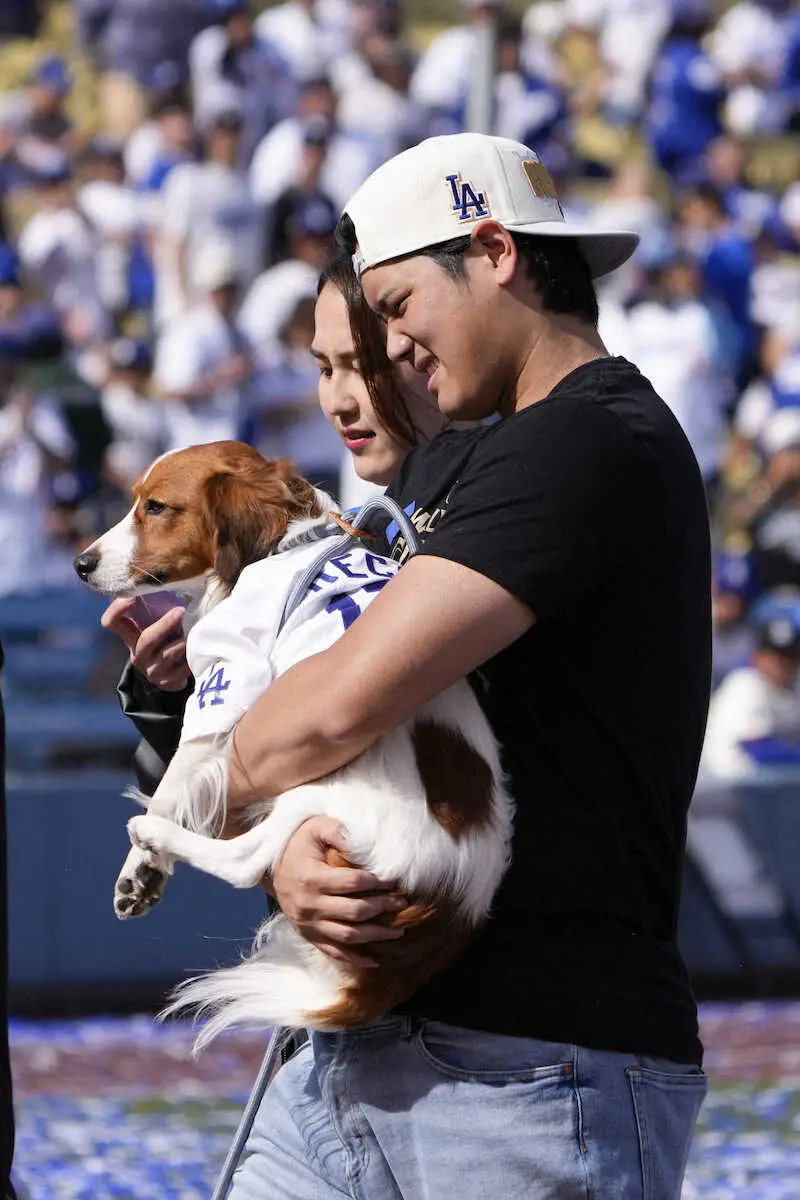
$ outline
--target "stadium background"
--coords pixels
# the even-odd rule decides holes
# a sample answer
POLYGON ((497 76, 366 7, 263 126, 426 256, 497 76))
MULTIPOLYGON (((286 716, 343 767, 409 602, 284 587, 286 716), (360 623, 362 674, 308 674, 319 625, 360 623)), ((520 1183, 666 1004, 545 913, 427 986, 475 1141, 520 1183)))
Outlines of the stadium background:
MULTIPOLYGON (((137 292, 129 259, 162 231, 157 199, 167 174, 133 179, 129 162, 115 175, 121 147, 145 120, 149 102, 186 90, 186 62, 130 88, 108 89, 109 59, 87 39, 87 15, 103 3, 0 4, 0 171, 3 221, 0 260, 0 634, 7 654, 2 680, 8 723, 11 1033, 18 1129, 16 1179, 23 1197, 207 1197, 262 1055, 262 1038, 231 1035, 193 1062, 190 1029, 151 1020, 167 988, 192 970, 235 959, 260 915, 261 900, 179 872, 166 903, 143 922, 117 924, 109 896, 123 850, 132 735, 113 698, 122 652, 98 630, 100 606, 70 579, 70 555, 121 511, 136 462, 176 434, 158 407, 171 388, 157 361, 182 344, 147 285, 137 292), (65 182, 91 241, 28 226, 65 182), (61 94, 57 114, 37 121, 27 102, 37 82, 61 94), (63 296, 63 284, 86 270, 87 261, 104 264, 87 289, 63 296), (120 189, 92 207, 86 187, 99 181, 120 189), (109 387, 123 379, 131 408, 120 416, 109 387), (38 422, 8 422, 10 410, 42 410, 38 422), (126 132, 118 126, 132 97, 139 116, 126 132), (18 489, 10 487, 10 453, 23 462, 18 489), (116 225, 109 214, 129 209, 136 216, 116 225)), ((570 211, 600 223, 636 224, 644 239, 634 270, 602 293, 603 329, 611 348, 640 361, 684 421, 706 475, 715 539, 716 685, 747 663, 759 633, 776 614, 800 636, 793 496, 800 476, 800 120, 800 31, 792 7, 775 0, 706 3, 701 0, 541 0, 508 7, 523 23, 502 37, 511 58, 495 111, 541 150, 570 211), (776 505, 789 533, 778 546, 763 530, 776 505), (786 46, 779 66, 770 32, 777 24, 786 46), (696 33, 676 35, 676 19, 696 33)), ((711 1087, 688 1172, 685 1197, 764 1199, 800 1195, 800 1050, 800 889, 796 880, 799 706, 788 729, 748 746, 746 771, 705 770, 693 821, 681 938, 699 992, 711 1087)), ((314 382, 302 360, 312 265, 330 229, 304 201, 285 218, 285 257, 295 217, 314 243, 284 288, 262 291, 286 318, 267 329, 249 323, 264 406, 247 399, 248 433, 268 452, 307 453, 307 473, 332 480, 341 468, 308 408, 314 382)), ((358 6, 382 11, 391 25, 369 68, 404 96, 414 67, 443 31, 470 24, 469 4, 412 1, 358 6)), ((419 134, 461 127, 465 96, 449 96, 414 117, 419 134)), ((209 154, 209 135, 233 104, 229 90, 215 112, 190 111, 193 158, 209 154)), ((197 0, 198 29, 228 16, 227 0, 197 0)), ((340 120, 370 105, 340 84, 340 120)), ((253 186, 252 147, 233 169, 253 186)), ((255 206, 262 218, 279 200, 268 187, 255 206)), ((296 92, 273 123, 296 114, 296 92)), ((265 252, 259 266, 274 269, 281 254, 265 252)), ((400 138, 409 128, 389 105, 400 138)))

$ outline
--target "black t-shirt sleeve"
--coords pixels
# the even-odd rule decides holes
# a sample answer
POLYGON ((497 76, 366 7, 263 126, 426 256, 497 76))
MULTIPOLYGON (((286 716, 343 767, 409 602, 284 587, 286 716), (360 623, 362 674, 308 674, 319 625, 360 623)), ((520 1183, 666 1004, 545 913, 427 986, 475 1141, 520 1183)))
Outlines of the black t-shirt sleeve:
POLYGON ((635 436, 614 414, 595 404, 559 398, 540 402, 496 425, 476 450, 461 477, 447 511, 420 552, 458 562, 490 578, 528 605, 539 618, 560 613, 580 600, 612 572, 622 556, 632 552, 645 527, 643 504, 646 457, 635 436))

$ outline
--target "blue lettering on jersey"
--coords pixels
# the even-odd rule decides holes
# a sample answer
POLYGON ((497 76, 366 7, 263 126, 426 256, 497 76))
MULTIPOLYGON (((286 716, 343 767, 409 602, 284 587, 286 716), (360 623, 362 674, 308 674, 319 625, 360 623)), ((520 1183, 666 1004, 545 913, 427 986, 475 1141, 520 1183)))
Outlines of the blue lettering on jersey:
POLYGON ((368 578, 365 573, 352 570, 347 561, 352 553, 348 551, 340 555, 330 559, 330 563, 348 578, 355 579, 368 578))
POLYGON ((309 586, 309 591, 318 592, 321 588, 321 583, 335 583, 337 579, 336 575, 329 575, 323 569, 316 578, 309 586))
POLYGON ((371 574, 387 580, 395 574, 397 569, 394 563, 379 556, 366 552, 365 555, 365 564, 371 574))
POLYGON ((461 180, 459 172, 445 176, 446 182, 450 184, 453 202, 451 211, 459 213, 459 222, 473 221, 490 215, 484 192, 476 192, 469 181, 461 180))
POLYGON ((363 593, 374 593, 380 591, 390 579, 386 577, 366 585, 360 591, 353 594, 341 594, 333 597, 326 607, 325 612, 332 613, 338 611, 342 618, 345 631, 352 625, 363 610, 359 602, 359 596, 363 593))
POLYGON ((332 584, 343 578, 351 580, 367 579, 372 576, 385 581, 394 574, 396 569, 392 561, 365 551, 361 565, 366 566, 366 571, 356 570, 350 559, 352 551, 346 551, 341 555, 331 558, 309 586, 309 591, 318 592, 322 590, 322 584, 332 584))
POLYGON ((232 684, 230 680, 224 680, 224 666, 215 671, 207 681, 201 683, 197 692, 198 705, 201 710, 205 708, 207 696, 212 696, 210 702, 211 706, 224 704, 225 700, 224 694, 232 684))

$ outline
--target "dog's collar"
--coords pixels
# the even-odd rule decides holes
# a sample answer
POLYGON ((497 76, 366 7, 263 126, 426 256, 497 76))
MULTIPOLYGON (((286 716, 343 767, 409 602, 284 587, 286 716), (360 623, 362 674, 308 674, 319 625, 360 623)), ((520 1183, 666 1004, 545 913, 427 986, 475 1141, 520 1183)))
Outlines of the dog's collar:
POLYGON ((287 531, 274 547, 272 553, 279 553, 341 534, 341 529, 325 514, 324 516, 297 521, 290 524, 287 531))
MULTIPOLYGON (((328 539, 328 544, 322 547, 295 582, 286 602, 281 622, 281 629, 305 596, 310 585, 331 558, 346 551, 358 538, 355 529, 361 529, 372 514, 379 511, 391 517, 405 537, 411 554, 416 553, 419 545, 416 531, 407 516, 394 500, 384 495, 370 497, 358 510, 352 510, 343 514, 346 523, 344 527, 329 522, 323 518, 318 518, 313 522, 301 522, 307 528, 298 532, 309 537, 303 536, 303 541, 313 542, 328 539)), ((279 545, 278 550, 288 549, 287 539, 293 536, 294 531, 290 530, 279 545)))

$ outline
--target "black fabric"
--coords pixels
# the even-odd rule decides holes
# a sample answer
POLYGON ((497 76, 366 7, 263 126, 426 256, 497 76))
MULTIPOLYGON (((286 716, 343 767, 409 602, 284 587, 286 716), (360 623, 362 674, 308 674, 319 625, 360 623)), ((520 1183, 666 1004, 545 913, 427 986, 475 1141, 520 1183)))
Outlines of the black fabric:
POLYGON ((153 794, 178 746, 185 705, 194 688, 193 679, 182 691, 172 692, 162 690, 154 686, 129 662, 123 671, 118 687, 118 692, 122 710, 133 722, 143 739, 135 751, 133 763, 139 788, 148 796, 153 794))
MULTIPOLYGON (((446 429, 417 451, 412 452, 406 459, 397 478, 388 490, 388 495, 400 501, 422 541, 431 533, 444 513, 455 485, 475 451, 492 427, 478 426, 466 430, 446 429)), ((386 534, 389 544, 386 548, 398 562, 406 562, 408 555, 405 539, 390 522, 386 534)))
MULTIPOLYGON (((5 779, 5 727, 3 701, 0 693, 0 1192, 6 1200, 16 1200, 10 1177, 14 1150, 15 1130, 8 1036, 8 907, 7 884, 7 833, 5 779)), ((0 673, 3 665, 3 650, 0 644, 0 673)))
POLYGON ((484 666, 473 682, 500 742, 517 810, 512 862, 486 930, 454 967, 416 995, 407 1011, 464 1026, 687 1061, 701 1061, 694 997, 675 941, 686 821, 702 744, 710 685, 710 561, 708 524, 702 480, 690 447, 675 418, 635 368, 622 359, 600 359, 571 373, 545 399, 482 432, 455 474, 438 440, 410 455, 391 493, 410 513, 424 540, 421 552, 457 562, 494 580, 529 605, 538 619, 530 632, 484 666))

